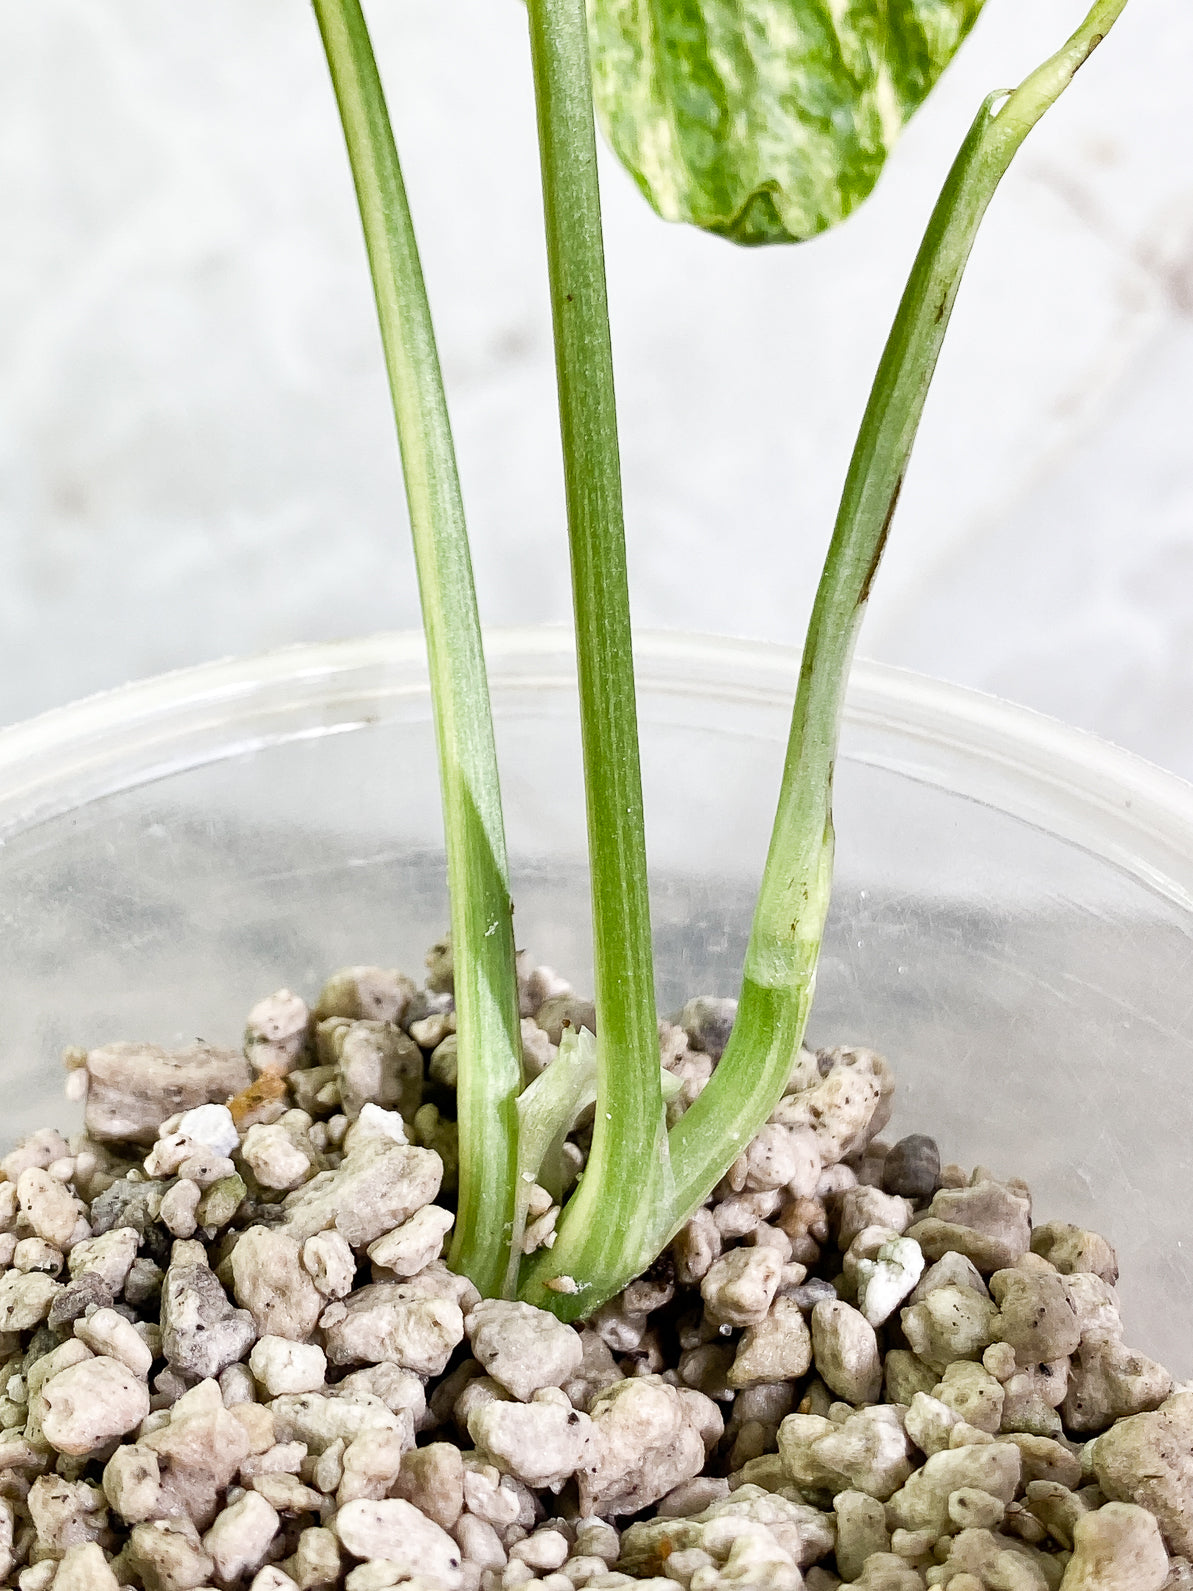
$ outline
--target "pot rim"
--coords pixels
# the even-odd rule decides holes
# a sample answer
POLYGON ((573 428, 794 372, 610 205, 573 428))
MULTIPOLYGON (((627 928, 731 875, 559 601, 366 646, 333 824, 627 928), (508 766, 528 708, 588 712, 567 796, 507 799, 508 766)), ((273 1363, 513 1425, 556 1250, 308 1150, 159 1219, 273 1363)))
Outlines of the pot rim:
MULTIPOLYGON (((301 643, 175 670, 126 684, 0 729, 0 842, 34 823, 121 789, 280 741, 366 727, 428 691, 423 633, 404 631, 325 642, 301 643)), ((1193 785, 1099 737, 997 697, 875 661, 857 660, 851 673, 845 716, 844 756, 957 791, 1093 850, 1193 912, 1193 785)), ((801 654, 792 646, 681 632, 647 631, 634 640, 640 690, 789 712, 801 654)), ((493 628, 484 636, 491 683, 496 692, 570 688, 575 676, 573 636, 566 626, 493 628)))

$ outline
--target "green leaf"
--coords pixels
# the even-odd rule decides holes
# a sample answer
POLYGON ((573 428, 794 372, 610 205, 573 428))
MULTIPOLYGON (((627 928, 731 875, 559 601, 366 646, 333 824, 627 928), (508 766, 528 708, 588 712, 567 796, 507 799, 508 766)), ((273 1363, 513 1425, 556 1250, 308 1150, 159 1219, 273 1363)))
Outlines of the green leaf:
POLYGON ((931 89, 978 17, 983 0, 589 0, 595 98, 603 129, 619 157, 663 219, 686 221, 744 244, 802 241, 839 223, 870 193, 903 126, 931 89))

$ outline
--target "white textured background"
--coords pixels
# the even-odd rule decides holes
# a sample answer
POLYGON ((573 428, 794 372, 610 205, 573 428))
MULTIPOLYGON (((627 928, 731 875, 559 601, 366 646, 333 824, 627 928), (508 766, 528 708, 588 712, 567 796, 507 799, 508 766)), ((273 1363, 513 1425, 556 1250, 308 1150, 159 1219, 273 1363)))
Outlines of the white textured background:
MULTIPOLYGON (((391 425, 351 189, 313 21, 303 0, 0 0, 0 721, 133 677, 231 652, 416 623, 416 605, 391 425)), ((863 641, 866 653, 996 691, 1086 726, 1193 776, 1193 146, 1188 109, 1193 23, 1190 0, 1133 0, 1115 34, 1031 141, 995 203, 962 296, 863 641)), ((799 249, 749 252, 658 222, 611 160, 604 181, 637 621, 685 627, 797 640, 870 375, 935 189, 983 93, 1014 80, 1060 40, 1085 6, 1078 0, 989 0, 982 22, 898 151, 874 199, 838 233, 799 249)), ((492 623, 566 619, 568 592, 524 19, 518 0, 384 0, 371 11, 430 278, 471 515, 483 612, 492 623)))

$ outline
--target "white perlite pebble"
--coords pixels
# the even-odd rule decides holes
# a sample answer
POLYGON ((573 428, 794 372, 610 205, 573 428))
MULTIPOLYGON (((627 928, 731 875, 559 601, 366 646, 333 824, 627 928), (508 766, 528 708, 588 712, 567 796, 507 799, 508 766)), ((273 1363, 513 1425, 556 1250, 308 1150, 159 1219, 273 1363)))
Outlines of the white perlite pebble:
POLYGON ((759 1324, 766 1318, 783 1274, 782 1260, 774 1249, 767 1247, 734 1248, 714 1262, 701 1282, 701 1292, 709 1319, 713 1324, 734 1327, 747 1327, 759 1324))
POLYGON ((351 1247, 339 1232, 327 1231, 308 1238, 302 1247, 302 1263, 323 1298, 334 1300, 342 1299, 350 1292, 355 1278, 356 1262, 351 1247))
POLYGON ((412 1283, 375 1283, 357 1290, 324 1318, 327 1357, 333 1364, 392 1363, 423 1376, 441 1375, 465 1331, 464 1315, 453 1297, 428 1294, 412 1283))
POLYGON ((312 1333, 325 1305, 323 1297, 300 1262, 300 1246, 296 1238, 284 1230, 257 1226, 250 1228, 238 1239, 231 1255, 233 1290, 237 1302, 250 1312, 259 1333, 284 1337, 299 1342, 305 1341, 312 1333))
POLYGON ((222 1511, 203 1538, 203 1546, 213 1561, 217 1577, 222 1581, 232 1583, 261 1565, 280 1526, 280 1519, 276 1510, 258 1493, 250 1491, 245 1496, 222 1511))
POLYGON ((197 1211, 201 1196, 201 1190, 197 1183, 188 1179, 181 1179, 173 1184, 162 1198, 158 1217, 175 1238, 189 1239, 197 1229, 197 1211))
POLYGON ((119 1591, 119 1582, 106 1560, 103 1550, 96 1541, 73 1545, 67 1550, 52 1582, 57 1591, 119 1591))
POLYGON ((351 1129, 351 1145, 363 1142, 370 1138, 384 1138, 403 1145, 409 1141, 404 1119, 399 1111, 385 1109, 373 1102, 367 1102, 362 1107, 351 1129))
POLYGON ((812 1312, 811 1331, 816 1368, 826 1385, 841 1398, 852 1404, 875 1403, 881 1390, 883 1369, 874 1329, 858 1310, 843 1302, 824 1300, 816 1305, 812 1312))
POLYGON ((125 1226, 115 1228, 99 1236, 82 1241, 73 1247, 68 1257, 68 1268, 72 1278, 93 1272, 99 1275, 115 1296, 122 1289, 138 1250, 140 1238, 135 1228, 125 1226))
POLYGON ((30 1167, 21 1172, 17 1185, 17 1189, 21 1212, 36 1235, 60 1250, 68 1248, 77 1223, 83 1211, 79 1202, 69 1190, 46 1170, 36 1167, 30 1167))
POLYGON ((813 1414, 793 1414, 784 1419, 778 1429, 778 1445, 785 1471, 797 1487, 832 1495, 844 1489, 860 1491, 883 1502, 905 1485, 912 1472, 910 1446, 897 1409, 885 1404, 851 1412, 841 1423, 813 1414))
POLYGON ((800 1378, 806 1373, 812 1362, 812 1339, 802 1313, 795 1300, 780 1296, 775 1299, 765 1319, 743 1332, 727 1378, 729 1386, 736 1389, 800 1378))
POLYGON ((238 1147, 239 1135, 231 1113, 225 1104, 204 1104, 184 1113, 178 1127, 179 1134, 197 1144, 201 1144, 218 1156, 231 1156, 238 1147))
POLYGON ((270 1396, 318 1391, 325 1384, 327 1360, 323 1350, 315 1344, 301 1344, 279 1336, 268 1335, 259 1339, 250 1353, 249 1365, 254 1376, 270 1396))
POLYGON ((911 1293, 922 1277, 925 1261, 922 1251, 914 1240, 903 1236, 882 1244, 874 1259, 860 1259, 857 1266, 858 1309, 871 1326, 878 1327, 886 1322, 901 1302, 911 1293))
POLYGON ((585 1514, 615 1515, 638 1512, 702 1471, 707 1448, 718 1439, 723 1422, 714 1402, 699 1393, 670 1386, 653 1375, 617 1383, 595 1398, 589 1413, 597 1432, 596 1462, 591 1472, 580 1474, 580 1502, 585 1514))
POLYGON ((311 1158, 297 1146, 282 1126, 255 1124, 248 1129, 240 1155, 261 1186, 274 1190, 289 1191, 295 1189, 306 1179, 311 1169, 311 1158))
POLYGON ((370 1245, 367 1252, 373 1262, 401 1277, 412 1277, 441 1255, 446 1234, 455 1222, 453 1213, 439 1206, 427 1205, 408 1220, 370 1245))
POLYGON ((154 1359, 154 1354, 140 1333, 130 1321, 113 1309, 101 1309, 89 1316, 74 1323, 74 1335, 96 1354, 102 1356, 106 1355, 123 1363, 137 1376, 147 1379, 154 1359))
POLYGON ((82 1456, 92 1452, 114 1437, 119 1437, 136 1428, 149 1413, 150 1402, 147 1384, 124 1364, 107 1356, 87 1359, 58 1373, 43 1385, 40 1395, 44 1408, 41 1424, 46 1441, 55 1449, 70 1456, 82 1456))
POLYGON ((359 1500, 348 1503, 336 1515, 333 1527, 338 1538, 348 1552, 358 1559, 384 1560, 400 1569, 403 1577, 425 1574, 440 1579, 446 1591, 461 1591, 465 1580, 461 1572, 461 1550, 451 1536, 404 1499, 391 1498, 378 1501, 359 1500))
POLYGON ((547 1312, 522 1302, 488 1299, 478 1304, 468 1316, 465 1325, 474 1355, 490 1375, 522 1402, 528 1401, 536 1391, 546 1387, 559 1387, 582 1364, 583 1348, 579 1333, 547 1312))
POLYGON ((353 1145, 340 1166, 317 1176, 286 1198, 284 1230, 301 1242, 320 1232, 336 1228, 353 1247, 364 1247, 402 1223, 437 1196, 442 1179, 443 1163, 435 1151, 399 1143, 386 1136, 353 1145))
POLYGON ((1061 1583, 1061 1591, 1160 1591, 1167 1579, 1169 1562, 1157 1520, 1145 1509, 1129 1503, 1111 1502, 1078 1518, 1073 1532, 1074 1551, 1061 1583))
POLYGON ((596 1430, 588 1416, 573 1409, 564 1393, 547 1388, 527 1404, 493 1399, 474 1408, 468 1417, 467 1428, 479 1452, 504 1471, 511 1473, 532 1488, 548 1487, 555 1490, 579 1470, 589 1468, 595 1460, 596 1430))
POLYGON ((1021 1475, 1021 1458, 1018 1448, 1009 1443, 996 1442, 949 1449, 932 1455, 921 1469, 914 1472, 903 1487, 890 1498, 887 1507, 888 1524, 901 1529, 932 1531, 936 1537, 947 1532, 950 1524, 948 1505, 950 1494, 964 1488, 973 1488, 997 1497, 1006 1507, 1014 1497, 1021 1475))

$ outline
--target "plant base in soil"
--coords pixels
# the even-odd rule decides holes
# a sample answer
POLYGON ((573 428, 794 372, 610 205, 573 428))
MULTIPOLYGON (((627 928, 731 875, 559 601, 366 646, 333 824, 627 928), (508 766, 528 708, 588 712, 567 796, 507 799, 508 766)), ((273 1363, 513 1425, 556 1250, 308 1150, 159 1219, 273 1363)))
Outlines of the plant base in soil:
MULTIPOLYGON (((385 1591, 572 1591, 648 1585, 655 1591, 821 1591, 847 1582, 863 1591, 1155 1591, 1193 1584, 1193 1391, 1123 1343, 1114 1252, 1105 1237, 1056 1220, 1033 1225, 1030 1189, 1014 1178, 942 1163, 930 1136, 884 1139, 895 1082, 883 1058, 863 1048, 799 1054, 773 1117, 651 1269, 578 1327, 522 1302, 482 1298, 441 1257, 453 1223, 455 1036, 450 947, 433 949, 424 988, 395 971, 354 967, 332 977, 313 1009, 284 989, 250 1012, 243 1050, 124 1043, 68 1052, 68 1093, 86 1102, 86 1131, 68 1139, 46 1128, 3 1159, 0 1207, 0 1580, 23 1591, 230 1591, 385 1591)), ((696 998, 660 1030, 660 1061, 674 1079, 671 1118, 688 1108, 713 1072, 733 1024, 733 1001, 696 998)), ((565 1028, 593 1026, 593 1009, 547 968, 520 967, 526 1072, 550 1066, 565 1028)), ((523 1249, 550 1249, 560 1201, 584 1166, 589 1133, 582 1119, 566 1142, 557 1187, 531 1187, 523 1249)))

